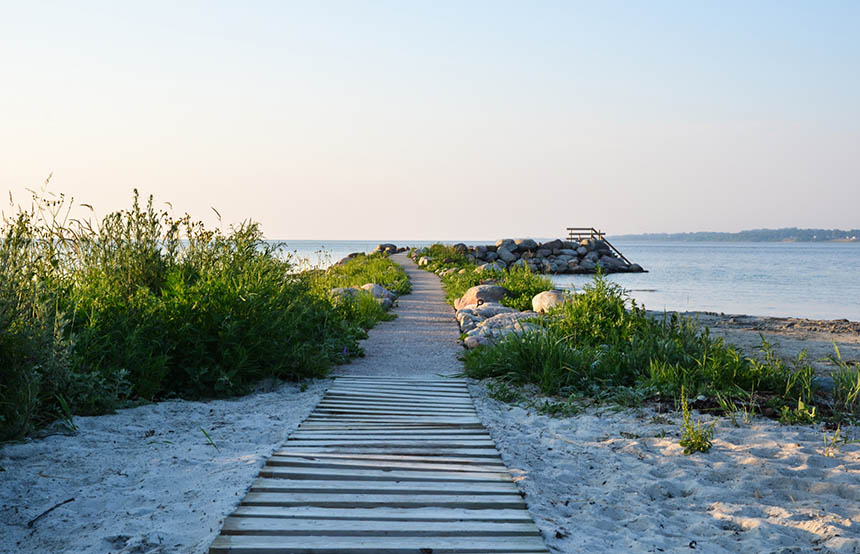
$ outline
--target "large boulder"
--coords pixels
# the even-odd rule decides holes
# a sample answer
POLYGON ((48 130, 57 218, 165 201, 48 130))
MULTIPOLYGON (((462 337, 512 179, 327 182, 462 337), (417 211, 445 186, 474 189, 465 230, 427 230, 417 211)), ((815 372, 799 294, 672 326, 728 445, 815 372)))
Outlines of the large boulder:
POLYGON ((459 253, 464 254, 468 251, 468 247, 463 243, 457 243, 452 246, 452 248, 455 252, 459 253))
POLYGON ((518 239, 514 241, 517 249, 519 252, 530 251, 537 249, 538 245, 533 239, 518 239))
POLYGON ((391 291, 380 285, 373 283, 367 283, 361 287, 361 289, 371 294, 375 298, 389 298, 393 299, 395 296, 391 291))
POLYGON ((459 310, 461 306, 476 305, 480 303, 491 302, 498 303, 503 299, 508 292, 506 288, 496 285, 477 285, 467 290, 464 295, 454 302, 454 306, 455 310, 459 310))
POLYGON ((560 249, 564 247, 563 241, 559 240, 560 239, 556 239, 542 244, 541 247, 542 248, 551 250, 560 249))
POLYGON ((397 246, 391 243, 383 243, 376 246, 373 252, 380 253, 396 253, 398 250, 397 246))
POLYGON ((417 264, 420 267, 426 266, 430 264, 431 263, 431 259, 425 256, 423 256, 418 259, 417 264))
POLYGON ((502 260, 508 264, 513 262, 517 260, 517 256, 510 250, 504 246, 500 246, 497 250, 498 257, 502 260))
POLYGON ((535 312, 540 313, 545 313, 551 309, 563 303, 569 299, 569 295, 563 291, 557 290, 548 290, 537 294, 532 299, 532 307, 535 312))
POLYGON ((516 242, 512 239, 501 239, 496 242, 495 246, 498 248, 503 247, 507 249, 508 251, 512 251, 516 249, 516 242))
POLYGON ((468 347, 468 342, 469 337, 480 337, 478 341, 472 341, 472 343, 485 344, 511 333, 521 333, 528 331, 537 329, 538 325, 527 320, 538 316, 533 312, 516 312, 511 312, 501 313, 482 321, 467 333, 467 337, 464 341, 468 347))

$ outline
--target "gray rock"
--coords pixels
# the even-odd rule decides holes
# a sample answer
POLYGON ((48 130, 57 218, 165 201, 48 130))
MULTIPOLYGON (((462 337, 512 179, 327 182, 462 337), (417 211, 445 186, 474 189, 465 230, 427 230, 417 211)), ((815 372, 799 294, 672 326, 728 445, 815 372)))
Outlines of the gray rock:
POLYGON ((492 251, 487 251, 484 257, 488 262, 491 262, 498 259, 498 255, 496 252, 492 251))
POLYGON ((535 253, 535 257, 538 258, 545 258, 551 255, 553 250, 549 249, 543 247, 538 249, 535 253))
POLYGON ((468 349, 473 349, 479 346, 486 345, 489 341, 485 337, 476 335, 469 335, 464 340, 464 346, 468 349))
POLYGON ((455 252, 463 254, 467 252, 468 252, 468 247, 463 243, 456 243, 458 244, 454 244, 452 248, 455 252))
POLYGON ((510 251, 516 250, 516 242, 512 239, 500 239, 495 244, 496 248, 503 247, 510 251))
POLYGON ((597 265, 594 261, 590 260, 587 257, 579 262, 579 267, 587 271, 592 271, 596 269, 597 265))
POLYGON ((639 273, 644 272, 644 270, 641 265, 633 263, 628 268, 629 273, 630 272, 635 272, 639 273))
POLYGON ((503 299, 508 292, 507 289, 497 285, 478 285, 467 290, 461 298, 455 300, 454 304, 455 310, 459 310, 461 306, 465 306, 474 304, 478 304, 479 300, 483 302, 493 302, 497 303, 503 299))
POLYGON ((361 289, 371 294, 375 298, 389 298, 394 299, 395 295, 390 291, 384 287, 380 285, 372 283, 369 283, 362 286, 361 289))
POLYGON ((500 246, 497 250, 497 253, 500 259, 507 263, 510 263, 516 261, 517 257, 516 255, 512 253, 509 249, 504 246, 500 246))
POLYGON ((396 245, 389 243, 384 243, 377 245, 373 252, 378 252, 386 253, 397 253, 398 249, 396 245))
POLYGON ((563 244, 561 240, 557 239, 541 244, 541 248, 549 249, 550 250, 563 248, 563 244))
POLYGON ((430 258, 426 257, 427 256, 423 256, 418 259, 417 265, 420 267, 426 266, 430 264, 431 262, 430 258))
POLYGON ((569 295, 562 291, 558 290, 550 290, 539 293, 532 298, 532 307, 535 312, 540 313, 545 313, 556 306, 560 305, 569 299, 569 295))
POLYGON ((577 251, 572 249, 566 248, 560 250, 560 255, 565 255, 571 257, 577 256, 577 251))
POLYGON ((516 239, 515 243, 517 250, 521 252, 527 251, 531 251, 537 249, 537 242, 532 239, 516 239))
POLYGON ((582 246, 581 246, 575 250, 579 256, 584 256, 588 253, 588 249, 586 247, 582 246))

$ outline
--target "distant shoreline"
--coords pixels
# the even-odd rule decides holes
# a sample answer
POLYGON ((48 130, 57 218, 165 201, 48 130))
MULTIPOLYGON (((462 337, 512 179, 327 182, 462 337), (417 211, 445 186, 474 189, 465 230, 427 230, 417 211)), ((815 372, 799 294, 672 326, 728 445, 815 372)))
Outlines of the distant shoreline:
POLYGON ((860 229, 843 230, 839 229, 813 229, 784 228, 780 229, 761 229, 747 230, 733 233, 719 232, 654 233, 614 235, 609 238, 616 240, 667 241, 688 242, 742 242, 817 243, 860 243, 860 229))

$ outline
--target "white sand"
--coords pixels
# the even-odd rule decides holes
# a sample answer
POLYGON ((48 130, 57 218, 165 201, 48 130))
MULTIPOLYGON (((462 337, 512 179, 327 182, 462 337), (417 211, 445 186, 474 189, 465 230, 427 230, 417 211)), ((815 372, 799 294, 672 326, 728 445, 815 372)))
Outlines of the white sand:
POLYGON ((318 381, 302 393, 296 385, 282 385, 273 392, 253 394, 239 399, 204 402, 169 401, 121 411, 114 415, 75 418, 80 430, 76 436, 55 436, 0 447, 0 515, 0 553, 203 553, 220 529, 222 519, 238 505, 263 463, 309 413, 321 397, 330 381, 318 381), (75 499, 41 518, 28 528, 27 523, 48 508, 71 497, 75 499), (219 450, 214 449, 200 429, 204 427, 219 450))
POLYGON ((489 429, 508 467, 522 472, 521 487, 530 510, 551 549, 557 552, 666 552, 755 553, 860 552, 860 444, 841 445, 832 457, 824 456, 825 432, 821 427, 786 426, 758 417, 749 425, 733 426, 726 418, 718 422, 711 452, 684 456, 678 443, 680 414, 669 414, 672 424, 652 423, 652 410, 625 411, 593 410, 568 418, 552 418, 495 401, 480 383, 470 386, 481 418, 489 429))

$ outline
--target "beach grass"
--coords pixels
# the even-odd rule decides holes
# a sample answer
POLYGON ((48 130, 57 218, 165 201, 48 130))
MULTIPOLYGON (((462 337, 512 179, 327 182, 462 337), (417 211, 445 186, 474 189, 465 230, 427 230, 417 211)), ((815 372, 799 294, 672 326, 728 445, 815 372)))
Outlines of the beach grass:
POLYGON ((789 423, 810 423, 824 415, 856 408, 858 386, 857 368, 846 366, 836 381, 836 405, 824 396, 818 388, 813 367, 806 362, 804 352, 791 362, 781 360, 763 337, 760 356, 747 357, 737 348, 711 335, 694 320, 671 313, 655 318, 646 314, 623 288, 597 274, 589 284, 569 301, 555 308, 546 317, 533 319, 537 329, 504 337, 494 343, 464 352, 465 371, 469 377, 499 379, 514 385, 536 384, 543 394, 563 397, 578 396, 596 401, 618 398, 623 406, 648 401, 671 402, 676 406, 688 394, 697 409, 718 413, 736 413, 741 410, 754 410, 789 423))
POLYGON ((104 413, 125 405, 170 397, 197 398, 242 394, 263 377, 295 380, 323 376, 329 368, 362 353, 357 341, 366 336, 366 329, 385 317, 377 303, 363 299, 347 305, 335 303, 322 288, 335 279, 340 286, 363 285, 377 275, 392 276, 386 284, 400 291, 408 290, 408 278, 390 270, 391 261, 368 256, 321 278, 315 271, 298 272, 293 259, 265 240, 257 223, 247 222, 226 231, 209 229, 189 216, 178 218, 154 208, 152 198, 142 204, 136 191, 131 208, 113 213, 96 222, 72 218, 72 201, 62 196, 34 195, 32 205, 3 220, 0 246, 0 440, 17 439, 58 418, 104 413))

